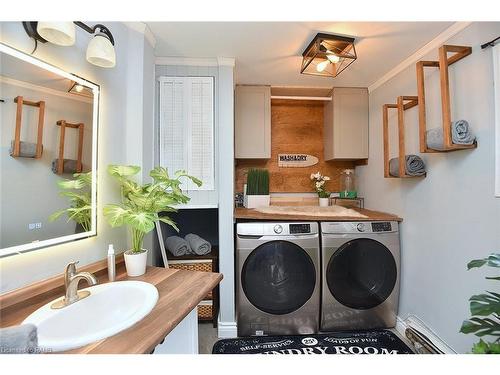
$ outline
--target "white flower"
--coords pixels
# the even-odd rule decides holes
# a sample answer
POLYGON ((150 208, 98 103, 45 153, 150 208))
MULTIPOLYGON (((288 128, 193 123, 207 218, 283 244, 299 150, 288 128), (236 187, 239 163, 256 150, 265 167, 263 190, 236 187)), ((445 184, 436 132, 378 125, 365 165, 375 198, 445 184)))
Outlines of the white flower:
POLYGON ((318 180, 322 178, 320 177, 322 177, 320 172, 319 171, 313 176, 318 180))
POLYGON ((322 185, 320 182, 316 182, 316 183, 315 185, 317 189, 320 189, 322 185))
POLYGON ((331 178, 327 176, 323 176, 323 180, 325 181, 329 181, 330 179, 331 178))
POLYGON ((316 176, 312 173, 310 176, 310 178, 312 181, 315 177, 316 176))

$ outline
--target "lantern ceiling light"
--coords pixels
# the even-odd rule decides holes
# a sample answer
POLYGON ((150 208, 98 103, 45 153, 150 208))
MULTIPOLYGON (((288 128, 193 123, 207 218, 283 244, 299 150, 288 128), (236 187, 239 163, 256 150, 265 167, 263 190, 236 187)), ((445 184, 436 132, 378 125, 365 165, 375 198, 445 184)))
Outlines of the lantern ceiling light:
POLYGON ((357 57, 354 42, 355 38, 322 33, 318 33, 310 43, 303 53, 303 57, 301 69, 302 74, 336 77, 351 64, 355 61, 357 57))

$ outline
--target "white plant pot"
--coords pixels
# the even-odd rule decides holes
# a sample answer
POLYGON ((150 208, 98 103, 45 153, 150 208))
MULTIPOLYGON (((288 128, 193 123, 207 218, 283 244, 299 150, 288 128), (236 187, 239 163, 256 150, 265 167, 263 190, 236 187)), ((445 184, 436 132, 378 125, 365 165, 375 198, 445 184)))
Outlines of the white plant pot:
POLYGON ((329 198, 319 198, 319 206, 322 207, 328 207, 329 205, 329 198))
POLYGON ((125 264, 126 264, 127 275, 131 277, 140 276, 146 273, 146 267, 148 250, 144 249, 143 248, 143 252, 139 253, 133 253, 130 249, 124 253, 125 264))
POLYGON ((244 201, 244 206, 249 209, 254 208, 261 207, 265 207, 270 205, 270 195, 246 195, 244 201))

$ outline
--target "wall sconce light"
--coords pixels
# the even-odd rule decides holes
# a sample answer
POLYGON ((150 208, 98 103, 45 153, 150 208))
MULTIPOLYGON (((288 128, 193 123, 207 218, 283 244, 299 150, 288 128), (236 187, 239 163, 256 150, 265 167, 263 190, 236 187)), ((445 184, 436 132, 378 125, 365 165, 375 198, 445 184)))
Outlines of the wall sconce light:
MULTIPOLYGON (((114 39, 111 32, 106 26, 99 24, 92 27, 80 21, 68 22, 46 22, 24 21, 23 26, 28 36, 34 39, 36 43, 40 42, 43 43, 49 42, 61 46, 70 46, 74 44, 76 39, 75 24, 93 36, 88 45, 86 53, 86 58, 89 63, 101 67, 110 68, 116 66, 116 55, 114 47, 114 39)), ((35 43, 35 48, 32 53, 36 50, 37 46, 35 43)))
POLYGON ((357 57, 354 45, 354 38, 322 33, 318 33, 306 48, 302 55, 303 57, 301 69, 302 74, 336 77, 351 64, 355 61, 357 57))

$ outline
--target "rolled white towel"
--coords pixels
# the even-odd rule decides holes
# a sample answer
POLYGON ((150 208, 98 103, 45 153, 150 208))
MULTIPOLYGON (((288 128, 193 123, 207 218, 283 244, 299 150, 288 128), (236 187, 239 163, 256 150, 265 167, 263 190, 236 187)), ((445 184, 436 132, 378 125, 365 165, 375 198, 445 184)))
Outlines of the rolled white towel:
POLYGON ((189 243, 184 239, 178 236, 170 236, 165 240, 165 244, 169 251, 175 256, 182 256, 191 253, 191 249, 189 243))
POLYGON ((195 234, 191 233, 185 236, 185 240, 188 242, 191 249, 195 254, 200 255, 205 255, 210 253, 211 251, 211 244, 207 241, 195 234))
POLYGON ((38 344, 37 327, 32 324, 24 324, 17 326, 9 327, 0 329, 0 354, 27 354, 36 352, 38 344))

